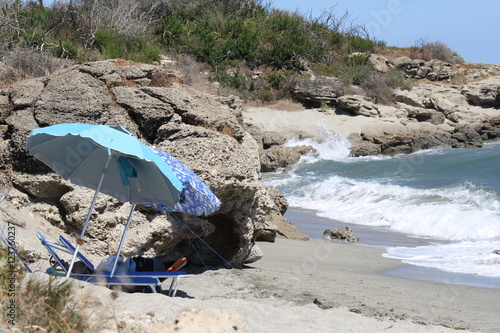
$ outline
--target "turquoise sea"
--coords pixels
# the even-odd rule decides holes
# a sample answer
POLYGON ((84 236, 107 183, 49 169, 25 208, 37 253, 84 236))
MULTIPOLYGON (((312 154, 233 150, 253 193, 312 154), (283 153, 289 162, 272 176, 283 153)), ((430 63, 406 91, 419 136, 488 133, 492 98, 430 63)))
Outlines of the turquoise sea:
POLYGON ((350 156, 349 142, 326 130, 322 132, 323 140, 291 140, 287 145, 312 145, 318 153, 305 156, 289 172, 264 174, 264 182, 279 189, 289 202, 290 209, 296 214, 305 214, 299 227, 311 237, 322 237, 322 230, 346 225, 352 226, 362 243, 385 248, 385 257, 396 258, 411 265, 453 273, 461 273, 500 279, 500 255, 492 252, 500 249, 500 142, 486 143, 483 148, 459 149, 443 147, 420 151, 409 155, 358 157, 350 156), (364 239, 363 235, 368 229, 372 235, 379 233, 392 236, 379 237, 378 241, 364 239))

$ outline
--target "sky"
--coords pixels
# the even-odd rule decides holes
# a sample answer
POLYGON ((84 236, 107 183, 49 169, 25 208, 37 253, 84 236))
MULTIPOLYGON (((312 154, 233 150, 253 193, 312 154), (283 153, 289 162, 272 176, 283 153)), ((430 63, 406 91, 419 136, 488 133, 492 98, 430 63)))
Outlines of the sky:
POLYGON ((378 41, 384 41, 387 46, 407 47, 416 45, 423 40, 427 42, 442 42, 469 62, 483 62, 500 64, 500 0, 481 0, 477 1, 465 0, 309 0, 269 0, 271 7, 286 10, 293 12, 297 11, 305 17, 311 17, 318 18, 322 12, 334 8, 334 12, 339 19, 346 11, 350 14, 348 22, 354 25, 363 25, 370 33, 371 37, 378 41))

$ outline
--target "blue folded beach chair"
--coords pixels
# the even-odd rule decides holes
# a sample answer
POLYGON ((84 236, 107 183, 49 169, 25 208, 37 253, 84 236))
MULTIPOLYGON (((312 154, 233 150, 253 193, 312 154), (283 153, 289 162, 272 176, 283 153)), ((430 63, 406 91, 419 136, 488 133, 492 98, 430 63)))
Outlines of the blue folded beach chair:
MULTIPOLYGON (((172 278, 172 282, 169 289, 168 296, 175 296, 179 285, 181 277, 186 277, 189 275, 185 272, 179 271, 136 271, 128 272, 115 272, 115 275, 124 275, 132 277, 148 277, 157 278, 163 280, 168 278, 172 278)), ((103 271, 104 272, 95 271, 95 267, 90 260, 89 260, 79 251, 77 255, 80 260, 92 270, 94 271, 94 275, 104 275, 110 273, 103 271)), ((59 236, 59 240, 70 252, 72 255, 75 251, 75 247, 67 240, 63 236, 59 236)))
MULTIPOLYGON (((185 272, 179 271, 132 271, 127 272, 115 272, 114 276, 118 276, 125 275, 129 277, 147 277, 156 278, 162 281, 168 278, 172 278, 172 281, 168 293, 169 296, 175 296, 178 289, 180 283, 181 277, 186 277, 189 275, 185 272)), ((102 271, 103 272, 96 271, 95 267, 90 260, 88 260, 79 250, 77 257, 89 268, 93 271, 95 276, 109 275, 110 272, 102 271)), ((59 240, 61 244, 65 246, 70 252, 72 254, 76 251, 74 246, 67 240, 63 236, 59 236, 59 240)))
MULTIPOLYGON (((129 276, 125 274, 117 274, 116 276, 110 277, 108 272, 99 272, 99 274, 70 274, 70 277, 76 279, 98 285, 129 287, 129 286, 136 287, 149 287, 153 293, 160 289, 161 283, 158 278, 150 277, 129 276)), ((68 268, 64 260, 59 255, 57 251, 60 251, 72 255, 72 252, 62 244, 51 241, 47 239, 39 232, 36 234, 51 256, 50 263, 51 261, 52 270, 48 270, 48 272, 63 276, 66 276, 68 268)))
MULTIPOLYGON (((167 294, 172 297, 176 295, 181 277, 189 276, 186 272, 174 271, 156 271, 148 272, 144 271, 126 272, 115 272, 111 278, 109 271, 96 271, 96 267, 89 259, 85 257, 81 251, 78 251, 77 256, 92 272, 91 274, 81 274, 71 273, 70 276, 93 283, 99 282, 103 285, 102 280, 118 279, 118 281, 123 281, 122 285, 141 286, 145 284, 137 284, 146 281, 155 281, 151 286, 156 286, 151 290, 161 290, 161 280, 168 278, 173 278, 167 294)), ((61 274, 67 274, 67 268, 64 262, 59 256, 57 250, 73 256, 76 250, 72 244, 61 235, 58 243, 48 240, 39 232, 38 236, 53 258, 53 262, 61 274)))

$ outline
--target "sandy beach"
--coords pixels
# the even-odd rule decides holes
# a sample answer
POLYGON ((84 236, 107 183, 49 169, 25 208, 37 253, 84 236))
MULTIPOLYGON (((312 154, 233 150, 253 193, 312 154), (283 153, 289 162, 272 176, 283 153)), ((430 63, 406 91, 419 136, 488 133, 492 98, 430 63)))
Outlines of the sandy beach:
MULTIPOLYGON (((267 256, 254 265, 267 273, 265 287, 269 290, 276 290, 275 297, 290 300, 305 306, 315 299, 319 299, 321 308, 344 307, 359 314, 399 324, 411 322, 439 325, 456 329, 469 329, 473 331, 492 332, 500 330, 500 322, 494 309, 500 295, 500 291, 496 290, 451 285, 397 278, 381 274, 384 271, 402 266, 398 260, 386 259, 381 256, 382 251, 364 246, 341 244, 326 240, 315 239, 305 242, 278 240, 277 247, 267 244, 259 244, 267 256)), ((427 326, 428 331, 439 330, 443 327, 427 326)), ((356 331, 357 322, 353 321, 352 327, 356 331)), ((357 331, 365 331, 361 327, 357 327, 357 331)), ((378 326, 374 331, 382 329, 378 326)), ((409 327, 407 331, 415 330, 409 327)))
MULTIPOLYGON (((496 332, 500 330, 497 308, 500 291, 488 289, 418 281, 388 276, 379 272, 402 266, 400 261, 381 257, 382 250, 371 247, 333 242, 329 240, 313 239, 306 241, 277 239, 275 243, 258 243, 265 255, 262 259, 239 270, 233 269, 190 269, 191 276, 182 280, 177 296, 172 298, 162 294, 118 293, 113 298, 110 289, 81 283, 76 298, 85 300, 91 307, 91 312, 96 324, 95 331, 116 331, 116 322, 129 329, 140 328, 152 332, 169 332, 175 330, 181 332, 401 332, 450 332, 458 330, 476 332, 496 332)), ((168 289, 169 281, 164 281, 163 288, 168 289)))
MULTIPOLYGON (((304 110, 288 111, 262 107, 247 107, 242 113, 244 122, 250 126, 254 126, 265 132, 277 132, 289 139, 296 138, 300 136, 311 137, 321 137, 320 129, 326 129, 337 134, 341 137, 347 138, 352 134, 380 135, 384 134, 407 133, 415 131, 421 131, 432 128, 448 128, 448 125, 443 124, 438 126, 431 125, 428 123, 423 123, 411 122, 403 124, 400 119, 396 117, 389 112, 385 116, 380 118, 360 117, 355 117, 348 115, 343 115, 310 109, 304 110)), ((391 107, 380 105, 380 109, 384 110, 391 107)))

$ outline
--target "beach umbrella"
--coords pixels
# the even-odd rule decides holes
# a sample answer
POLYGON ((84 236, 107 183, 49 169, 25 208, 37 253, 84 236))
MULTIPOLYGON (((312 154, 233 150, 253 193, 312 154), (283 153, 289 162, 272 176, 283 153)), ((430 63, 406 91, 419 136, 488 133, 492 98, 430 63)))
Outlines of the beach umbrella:
MULTIPOLYGON (((30 154, 47 165, 65 179, 82 186, 96 190, 80 235, 83 238, 89 222, 98 194, 103 193, 111 196, 122 202, 130 202, 132 206, 117 252, 116 259, 110 276, 113 275, 131 218, 137 204, 161 204, 167 207, 174 207, 180 197, 182 185, 171 169, 158 155, 123 128, 118 126, 96 125, 76 123, 65 123, 36 129, 27 137, 27 149, 30 154)), ((68 271, 69 276, 78 252, 80 244, 78 243, 68 271)))
POLYGON ((181 212, 199 216, 207 216, 220 208, 221 202, 201 178, 190 169, 170 154, 169 154, 152 147, 151 148, 172 170, 181 183, 183 187, 181 192, 179 201, 172 207, 160 203, 153 206, 158 210, 164 210, 174 212, 181 212))

